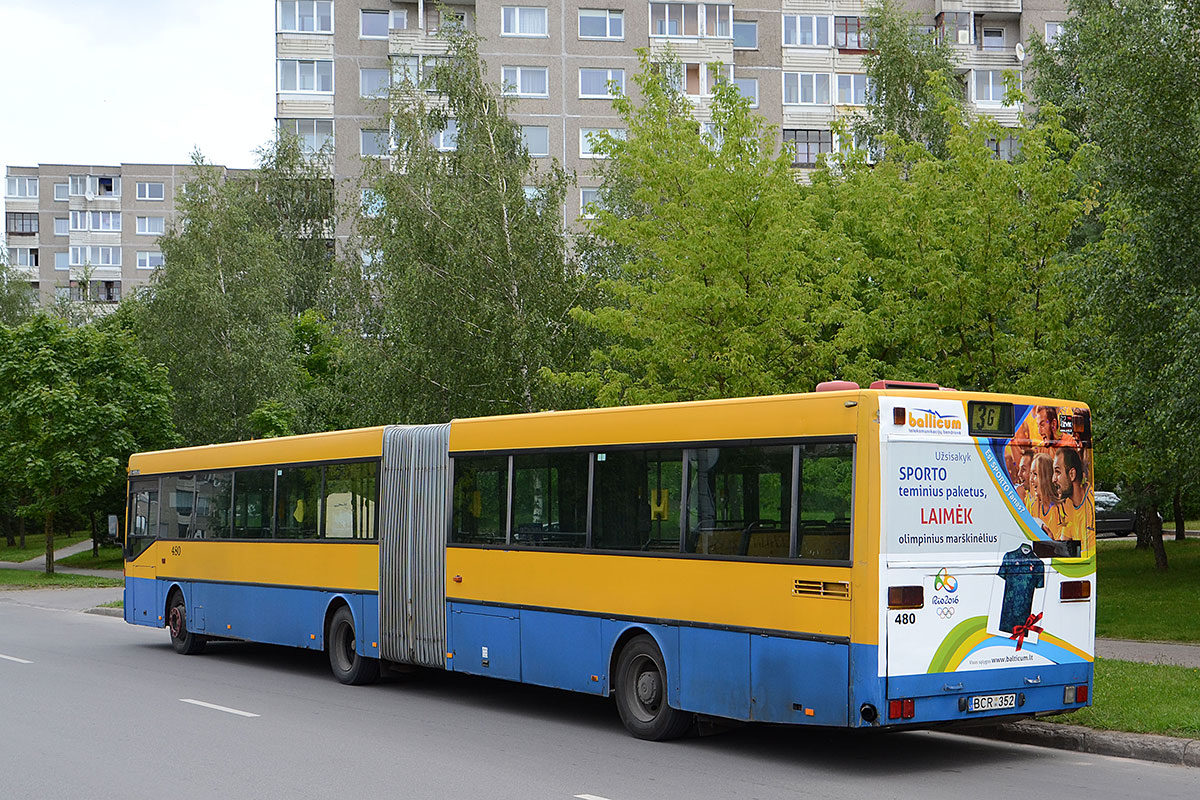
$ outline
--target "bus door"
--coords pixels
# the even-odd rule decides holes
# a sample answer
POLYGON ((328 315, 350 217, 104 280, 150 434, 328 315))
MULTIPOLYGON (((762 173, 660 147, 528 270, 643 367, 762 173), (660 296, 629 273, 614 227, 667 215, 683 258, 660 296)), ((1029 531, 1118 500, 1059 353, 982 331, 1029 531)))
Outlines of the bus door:
POLYGON ((162 612, 157 603, 156 564, 145 553, 155 539, 159 518, 159 480, 155 478, 135 478, 130 481, 128 513, 128 528, 125 543, 125 617, 128 622, 156 626, 161 626, 162 622, 159 618, 162 612))

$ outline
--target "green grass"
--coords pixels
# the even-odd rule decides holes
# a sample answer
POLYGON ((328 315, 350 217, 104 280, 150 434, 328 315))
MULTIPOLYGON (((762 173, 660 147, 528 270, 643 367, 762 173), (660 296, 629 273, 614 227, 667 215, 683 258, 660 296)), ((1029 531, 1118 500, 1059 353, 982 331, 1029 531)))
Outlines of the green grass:
POLYGON ((55 562, 59 565, 73 568, 123 570, 123 555, 120 547, 100 547, 99 557, 94 557, 90 550, 61 559, 55 562))
POLYGON ((1097 659, 1095 665, 1093 705, 1072 714, 1048 718, 1049 721, 1080 725, 1098 729, 1142 733, 1149 733, 1190 738, 1200 738, 1200 669, 1175 666, 1146 664, 1107 659, 1097 659))
POLYGON ((104 608, 123 608, 123 600, 114 600, 100 605, 97 607, 104 608))
POLYGON ((1193 539, 1181 542, 1165 541, 1169 569, 1164 574, 1155 571, 1153 553, 1148 550, 1134 550, 1133 541, 1102 541, 1099 546, 1097 587, 1098 603, 1096 632, 1099 637, 1189 642, 1200 642, 1200 603, 1196 602, 1197 590, 1200 586, 1200 540, 1193 539))
MULTIPOLYGON (((34 533, 29 531, 26 535, 26 548, 21 548, 20 546, 10 547, 4 546, 5 539, 0 536, 0 561, 13 562, 23 562, 45 554, 45 539, 44 534, 40 532, 34 533)), ((90 534, 80 532, 69 535, 55 534, 55 547, 56 551, 73 544, 90 539, 90 534)))
POLYGON ((0 569, 0 590, 15 589, 58 588, 102 588, 123 586, 123 579, 74 575, 59 573, 48 575, 42 571, 26 570, 0 569))

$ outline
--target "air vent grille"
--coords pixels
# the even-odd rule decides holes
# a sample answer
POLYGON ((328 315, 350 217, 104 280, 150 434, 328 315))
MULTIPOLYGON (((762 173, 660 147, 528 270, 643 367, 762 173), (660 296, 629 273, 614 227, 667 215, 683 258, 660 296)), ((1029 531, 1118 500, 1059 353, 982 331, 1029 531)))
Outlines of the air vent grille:
POLYGON ((850 583, 843 581, 827 581, 798 579, 794 581, 793 596, 811 596, 850 599, 850 583))

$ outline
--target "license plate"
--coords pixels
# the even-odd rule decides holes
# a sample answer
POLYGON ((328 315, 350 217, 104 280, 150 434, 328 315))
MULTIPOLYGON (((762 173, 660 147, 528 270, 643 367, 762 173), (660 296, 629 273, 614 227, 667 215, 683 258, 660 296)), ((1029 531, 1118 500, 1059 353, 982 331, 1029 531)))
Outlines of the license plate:
POLYGON ((968 707, 968 711, 972 712, 991 711, 997 710, 1012 709, 1016 707, 1016 694, 1001 694, 999 695, 987 695, 971 697, 968 707))

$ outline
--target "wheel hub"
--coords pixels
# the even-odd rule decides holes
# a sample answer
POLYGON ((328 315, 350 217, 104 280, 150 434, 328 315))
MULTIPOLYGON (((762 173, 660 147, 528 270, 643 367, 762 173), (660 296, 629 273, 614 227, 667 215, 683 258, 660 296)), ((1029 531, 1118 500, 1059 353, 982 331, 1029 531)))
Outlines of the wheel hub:
POLYGON ((638 677, 636 687, 638 699, 644 706, 651 707, 657 705, 661 695, 661 681, 658 672, 644 672, 638 677))
POLYGON ((181 607, 175 606, 170 610, 169 617, 169 627, 172 637, 179 638, 184 630, 183 616, 181 607))

